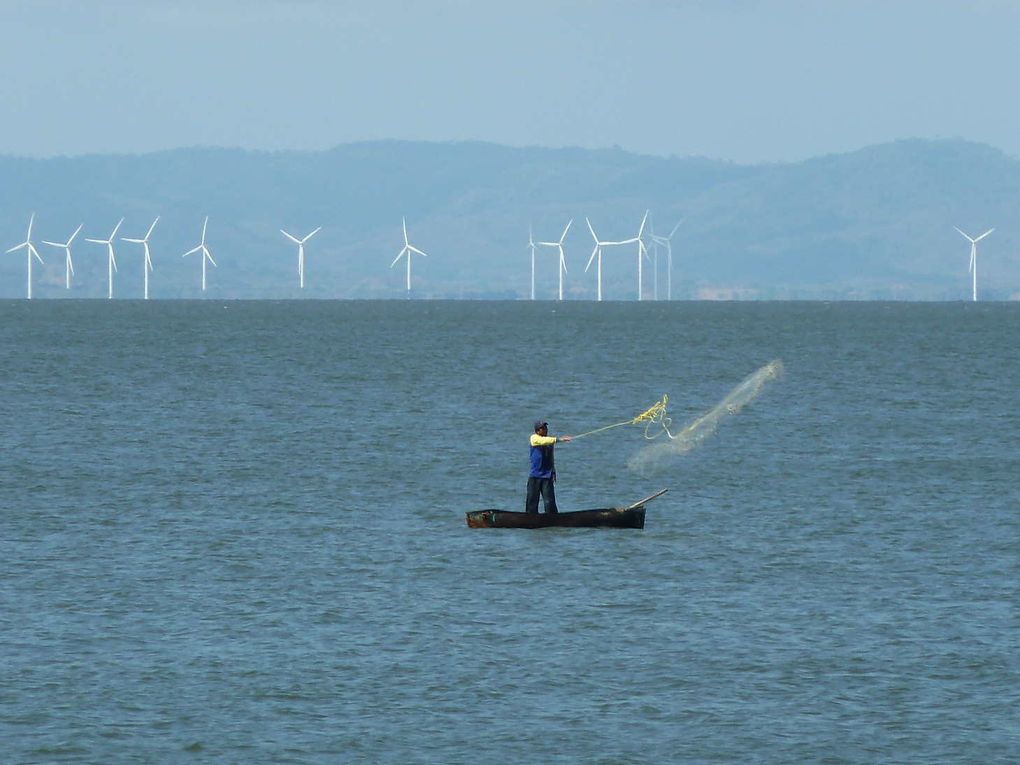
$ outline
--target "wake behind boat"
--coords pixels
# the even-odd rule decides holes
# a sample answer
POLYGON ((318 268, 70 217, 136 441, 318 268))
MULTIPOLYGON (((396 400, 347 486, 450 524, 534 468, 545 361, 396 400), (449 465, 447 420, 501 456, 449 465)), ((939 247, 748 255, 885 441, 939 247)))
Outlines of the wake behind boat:
POLYGON ((581 527, 644 528, 645 504, 665 493, 668 489, 664 489, 627 507, 594 509, 553 513, 531 513, 493 509, 474 510, 466 513, 467 525, 472 528, 522 528, 529 529, 555 527, 581 527))

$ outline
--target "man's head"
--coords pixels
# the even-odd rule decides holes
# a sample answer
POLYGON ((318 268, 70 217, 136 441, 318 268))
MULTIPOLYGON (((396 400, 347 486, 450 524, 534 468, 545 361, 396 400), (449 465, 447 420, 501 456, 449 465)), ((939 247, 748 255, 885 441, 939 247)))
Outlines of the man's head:
POLYGON ((548 427, 548 423, 542 419, 534 421, 534 430, 536 433, 543 434, 542 431, 547 431, 548 427))

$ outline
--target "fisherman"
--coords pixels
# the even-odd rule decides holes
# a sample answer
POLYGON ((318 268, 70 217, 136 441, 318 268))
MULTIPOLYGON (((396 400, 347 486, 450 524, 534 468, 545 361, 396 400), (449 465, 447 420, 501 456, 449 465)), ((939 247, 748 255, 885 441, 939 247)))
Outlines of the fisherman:
POLYGON ((543 497, 545 513, 558 513, 555 497, 554 484, 556 477, 554 458, 554 446, 558 441, 569 442, 574 438, 569 435, 558 437, 548 435, 548 423, 543 420, 535 420, 534 431, 530 439, 530 469, 527 487, 526 513, 538 514, 539 495, 543 497))

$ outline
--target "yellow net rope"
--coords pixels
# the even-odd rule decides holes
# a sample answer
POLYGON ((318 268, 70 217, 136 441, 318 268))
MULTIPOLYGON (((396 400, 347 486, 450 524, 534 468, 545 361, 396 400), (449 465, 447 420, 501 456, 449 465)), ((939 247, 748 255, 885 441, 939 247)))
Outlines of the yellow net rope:
POLYGON ((671 438, 675 438, 669 429, 673 421, 666 415, 668 396, 664 394, 662 398, 646 410, 631 419, 608 425, 574 436, 575 439, 591 435, 611 429, 627 425, 638 425, 645 422, 645 438, 650 440, 665 434, 671 438))

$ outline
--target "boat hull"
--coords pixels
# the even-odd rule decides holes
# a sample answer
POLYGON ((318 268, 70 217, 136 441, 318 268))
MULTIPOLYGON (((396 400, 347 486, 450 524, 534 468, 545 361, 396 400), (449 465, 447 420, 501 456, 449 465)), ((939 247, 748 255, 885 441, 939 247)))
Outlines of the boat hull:
POLYGON ((470 511, 466 513, 467 525, 472 528, 516 528, 531 529, 555 527, 599 527, 643 529, 646 509, 642 506, 634 508, 611 508, 552 513, 530 513, 492 509, 470 511))

